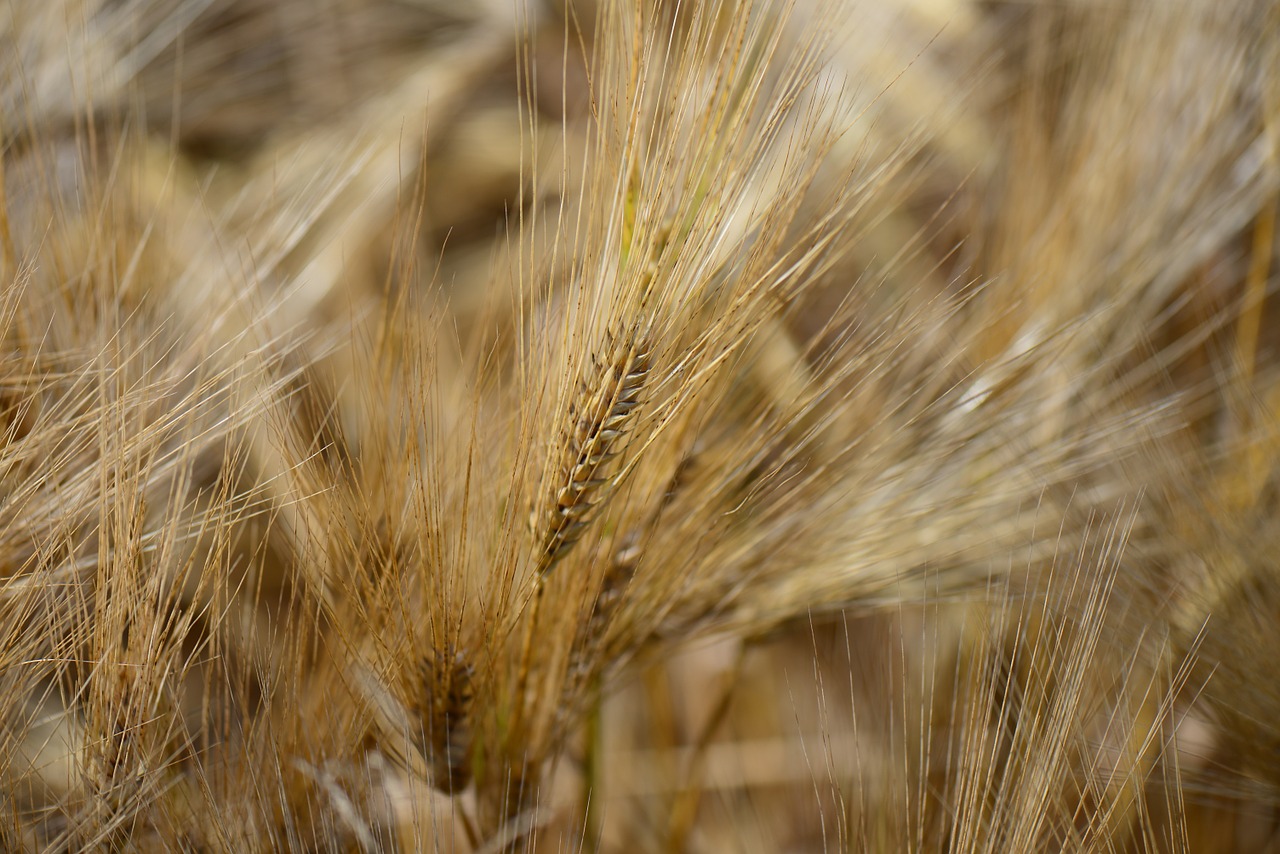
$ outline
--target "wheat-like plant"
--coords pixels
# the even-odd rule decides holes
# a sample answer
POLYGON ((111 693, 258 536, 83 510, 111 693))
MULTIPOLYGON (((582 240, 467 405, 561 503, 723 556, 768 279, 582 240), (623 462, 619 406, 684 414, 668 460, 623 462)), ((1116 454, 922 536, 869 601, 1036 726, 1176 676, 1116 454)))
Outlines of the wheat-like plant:
POLYGON ((1251 851, 1277 845, 1280 694, 1274 688, 1276 381, 1277 10, 1264 0, 1142 0, 1128 4, 907 0, 879 6, 828 0, 614 0, 455 4, 414 0, 54 0, 0 9, 0 737, 0 848, 16 851, 469 851, 568 850, 1251 851))

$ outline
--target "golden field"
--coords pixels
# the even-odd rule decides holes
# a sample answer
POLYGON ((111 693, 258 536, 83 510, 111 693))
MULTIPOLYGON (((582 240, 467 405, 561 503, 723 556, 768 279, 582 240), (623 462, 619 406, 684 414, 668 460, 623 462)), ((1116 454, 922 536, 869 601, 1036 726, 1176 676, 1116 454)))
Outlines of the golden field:
POLYGON ((653 0, 13 0, 0 6, 0 843, 3 851, 1248 852, 1280 850, 1280 315, 1276 220, 1280 173, 1280 6, 1268 0, 653 0))

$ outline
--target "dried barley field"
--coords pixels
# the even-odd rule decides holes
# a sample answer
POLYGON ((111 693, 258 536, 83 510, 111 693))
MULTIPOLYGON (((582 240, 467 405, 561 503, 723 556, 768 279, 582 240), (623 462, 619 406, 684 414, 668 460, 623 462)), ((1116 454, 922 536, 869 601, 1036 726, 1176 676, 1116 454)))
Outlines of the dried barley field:
POLYGON ((1252 0, 5 0, 0 18, 0 850, 18 852, 1280 852, 1280 93, 1280 4, 1252 0))

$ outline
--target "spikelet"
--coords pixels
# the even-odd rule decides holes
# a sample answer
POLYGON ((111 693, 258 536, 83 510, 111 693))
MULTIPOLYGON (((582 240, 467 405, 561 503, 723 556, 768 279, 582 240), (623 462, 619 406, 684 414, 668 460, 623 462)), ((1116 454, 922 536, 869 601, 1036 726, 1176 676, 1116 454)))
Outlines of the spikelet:
POLYGON ((455 795, 467 786, 471 777, 470 761, 472 732, 471 711, 475 671, 462 650, 454 651, 447 644, 443 651, 429 654, 422 661, 420 675, 421 692, 415 702, 410 703, 409 710, 421 728, 432 784, 438 790, 455 795))
POLYGON ((619 454, 636 421, 642 393, 651 370, 650 353, 642 338, 633 333, 625 337, 606 333, 605 358, 592 357, 592 376, 580 384, 580 396, 569 408, 570 427, 563 435, 559 446, 566 451, 552 499, 541 515, 537 572, 540 577, 545 576, 569 551, 591 522, 593 509, 606 498, 617 474, 613 461, 619 454))

